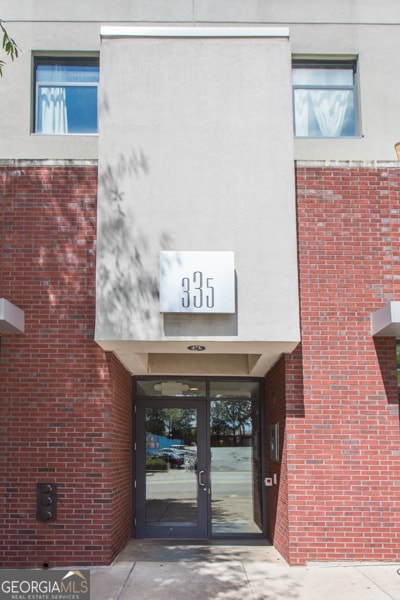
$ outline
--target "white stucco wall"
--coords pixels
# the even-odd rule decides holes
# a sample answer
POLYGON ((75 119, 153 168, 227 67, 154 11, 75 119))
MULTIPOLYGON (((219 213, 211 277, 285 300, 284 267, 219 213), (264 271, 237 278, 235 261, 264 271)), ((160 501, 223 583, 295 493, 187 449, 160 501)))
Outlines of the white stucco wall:
POLYGON ((361 136, 348 140, 295 140, 295 158, 303 160, 391 160, 396 159, 393 146, 400 138, 400 114, 398 110, 400 54, 397 50, 399 43, 400 12, 398 0, 384 0, 378 4, 370 0, 323 2, 319 0, 140 0, 117 0, 111 3, 100 0, 71 0, 43 0, 39 3, 33 0, 4 0, 1 6, 0 18, 5 21, 10 34, 17 40, 21 51, 18 60, 7 65, 0 83, 0 102, 2 109, 0 116, 0 158, 39 159, 96 159, 98 136, 36 136, 31 133, 33 99, 32 90, 32 53, 98 52, 100 48, 100 29, 102 25, 147 25, 152 24, 207 25, 229 25, 252 24, 258 26, 285 26, 289 28, 293 55, 320 56, 358 56, 359 69, 361 136))
POLYGON ((160 250, 234 251, 237 279, 237 315, 207 318, 195 338, 214 341, 293 342, 299 341, 296 239, 292 127, 291 120, 291 70, 290 45, 286 30, 276 29, 259 37, 251 30, 230 30, 230 36, 199 29, 184 36, 164 30, 146 38, 137 30, 104 37, 101 50, 101 113, 100 117, 98 229, 97 340, 144 340, 151 341, 192 339, 198 315, 164 317, 160 312, 157 294, 160 250))

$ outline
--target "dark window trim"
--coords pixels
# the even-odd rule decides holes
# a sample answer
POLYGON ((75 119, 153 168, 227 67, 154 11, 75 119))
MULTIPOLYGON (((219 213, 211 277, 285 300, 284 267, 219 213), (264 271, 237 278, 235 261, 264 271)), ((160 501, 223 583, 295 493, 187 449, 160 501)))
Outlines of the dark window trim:
POLYGON ((293 129, 295 139, 316 139, 320 140, 335 139, 359 139, 361 136, 361 123, 358 74, 358 57, 347 58, 333 57, 303 58, 292 56, 292 70, 303 68, 328 69, 351 69, 353 73, 353 85, 318 85, 296 84, 292 82, 293 120, 293 129), (319 137, 295 135, 296 128, 295 117, 295 101, 294 94, 296 89, 311 90, 318 90, 322 89, 329 90, 346 90, 353 91, 355 122, 355 131, 354 135, 342 135, 334 137, 318 136, 319 137))
MULTIPOLYGON (((32 56, 33 60, 32 65, 32 108, 31 133, 41 135, 37 130, 37 88, 38 84, 37 79, 37 67, 41 65, 57 65, 64 66, 66 65, 79 66, 83 65, 96 66, 99 70, 100 66, 99 53, 81 53, 67 54, 54 52, 50 54, 38 53, 34 53, 32 56)), ((76 135, 98 135, 98 131, 95 133, 84 133, 80 134, 70 133, 66 134, 67 136, 76 135)), ((99 87, 99 81, 95 82, 89 82, 87 85, 95 87, 99 87)), ((76 83, 71 85, 80 85, 76 83)))

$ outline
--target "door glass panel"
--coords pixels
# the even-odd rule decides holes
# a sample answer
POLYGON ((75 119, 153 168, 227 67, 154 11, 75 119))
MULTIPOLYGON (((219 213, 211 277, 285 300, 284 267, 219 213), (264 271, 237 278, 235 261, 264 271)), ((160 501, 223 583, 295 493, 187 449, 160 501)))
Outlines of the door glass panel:
POLYGON ((136 383, 136 392, 138 396, 151 397, 178 397, 185 398, 204 397, 206 394, 206 384, 204 380, 197 380, 180 378, 179 380, 161 380, 163 379, 156 380, 152 379, 146 380, 138 380, 136 383))
POLYGON ((145 521, 146 525, 169 527, 172 533, 176 526, 196 525, 198 521, 198 506, 197 497, 198 493, 197 476, 197 445, 198 417, 196 408, 168 408, 145 408, 146 446, 146 476, 145 521))
MULTIPOLYGON (((212 400, 210 408, 211 464, 211 490, 212 534, 217 535, 262 533, 260 446, 260 426, 259 405, 257 401, 242 399, 231 399, 223 400, 212 400)), ((249 387, 244 393, 245 398, 252 394, 249 387)), ((219 395, 215 389, 215 396, 219 395)))
POLYGON ((233 400, 236 398, 244 400, 245 399, 250 399, 254 400, 258 399, 259 391, 259 382, 255 381, 241 380, 216 380, 210 382, 210 395, 211 399, 222 399, 224 398, 233 400))

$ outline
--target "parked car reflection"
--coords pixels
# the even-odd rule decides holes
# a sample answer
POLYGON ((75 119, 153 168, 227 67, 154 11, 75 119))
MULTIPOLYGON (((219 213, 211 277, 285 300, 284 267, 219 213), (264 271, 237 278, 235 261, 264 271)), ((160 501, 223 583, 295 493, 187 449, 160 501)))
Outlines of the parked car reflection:
POLYGON ((169 464, 171 468, 180 468, 184 466, 184 453, 174 449, 170 448, 164 448, 157 453, 156 456, 165 460, 169 464))

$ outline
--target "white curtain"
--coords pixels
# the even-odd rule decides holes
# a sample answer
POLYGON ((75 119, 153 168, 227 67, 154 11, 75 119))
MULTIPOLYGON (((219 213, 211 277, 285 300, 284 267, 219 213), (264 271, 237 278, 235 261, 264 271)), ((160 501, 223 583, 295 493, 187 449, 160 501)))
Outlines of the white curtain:
POLYGON ((41 127, 40 132, 46 134, 64 134, 68 133, 68 125, 66 99, 66 91, 64 87, 41 87, 39 97, 39 123, 41 123, 41 127))
POLYGON ((296 90, 295 101, 295 110, 296 136, 315 136, 319 127, 322 137, 338 137, 341 133, 347 108, 351 106, 352 98, 351 92, 344 90, 296 90))

